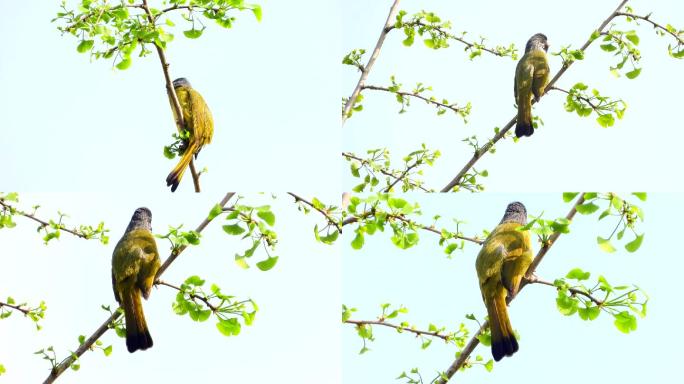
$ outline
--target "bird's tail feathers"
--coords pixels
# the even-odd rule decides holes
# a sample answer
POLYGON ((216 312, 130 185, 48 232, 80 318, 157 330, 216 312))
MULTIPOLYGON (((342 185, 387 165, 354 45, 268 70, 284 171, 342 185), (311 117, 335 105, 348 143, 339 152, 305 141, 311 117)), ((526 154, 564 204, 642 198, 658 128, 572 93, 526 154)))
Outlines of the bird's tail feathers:
POLYGON ((532 124, 531 107, 531 102, 527 100, 527 105, 518 105, 518 113, 515 131, 516 137, 530 136, 534 133, 534 129, 532 124))
POLYGON ((519 347, 509 320, 506 303, 506 294, 502 289, 501 294, 496 295, 488 306, 488 311, 491 334, 491 340, 492 354, 495 361, 499 361, 505 356, 510 356, 517 352, 519 347))
POLYGON ((120 293, 123 293, 123 302, 126 324, 126 343, 128 351, 132 353, 138 350, 145 350, 153 346, 153 342, 147 327, 143 311, 140 294, 136 288, 132 288, 120 293))
POLYGON ((196 149, 196 145, 192 144, 186 149, 178 163, 174 168, 168 175, 166 180, 167 186, 171 186, 171 191, 175 192, 185 171, 189 164, 192 159, 196 149))

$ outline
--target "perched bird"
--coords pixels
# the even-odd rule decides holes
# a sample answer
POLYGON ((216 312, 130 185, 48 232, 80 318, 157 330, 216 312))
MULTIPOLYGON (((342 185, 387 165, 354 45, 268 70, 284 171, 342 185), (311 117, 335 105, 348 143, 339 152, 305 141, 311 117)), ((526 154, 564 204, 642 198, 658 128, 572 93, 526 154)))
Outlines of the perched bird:
MULTIPOLYGON (((177 95, 183 114, 183 118, 185 123, 185 128, 189 134, 189 138, 181 145, 181 157, 178 163, 168 176, 166 180, 167 186, 171 186, 171 191, 175 192, 179 184, 185 170, 188 166, 193 156, 197 157, 197 155, 203 146, 211 142, 213 134, 213 117, 206 103, 200 93, 193 89, 188 80, 184 78, 179 78, 173 81, 173 86, 177 95)), ((179 119, 178 118, 175 107, 170 95, 169 96, 175 120, 179 119)))
POLYGON ((155 240, 151 230, 151 211, 145 207, 136 209, 124 234, 115 247, 112 258, 112 280, 115 298, 123 306, 126 325, 126 345, 130 353, 152 347, 153 342, 146 324, 141 301, 141 294, 146 300, 149 296, 156 274, 160 267, 160 260, 155 240))
POLYGON ((530 38, 527 42, 524 55, 518 63, 516 69, 514 85, 514 93, 518 109, 517 122, 515 132, 517 137, 526 136, 530 136, 535 132, 532 125, 531 102, 532 96, 537 103, 544 93, 549 80, 549 67, 546 53, 549 46, 547 41, 547 37, 543 34, 537 33, 530 38))
POLYGON ((507 304, 507 296, 513 297, 517 294, 521 281, 533 259, 529 231, 524 231, 517 229, 527 223, 527 213, 524 205, 518 201, 509 204, 501 221, 484 242, 476 260, 476 267, 482 296, 488 313, 491 332, 491 341, 492 353, 494 360, 499 361, 504 356, 510 356, 518 350, 518 344, 508 317, 507 304))

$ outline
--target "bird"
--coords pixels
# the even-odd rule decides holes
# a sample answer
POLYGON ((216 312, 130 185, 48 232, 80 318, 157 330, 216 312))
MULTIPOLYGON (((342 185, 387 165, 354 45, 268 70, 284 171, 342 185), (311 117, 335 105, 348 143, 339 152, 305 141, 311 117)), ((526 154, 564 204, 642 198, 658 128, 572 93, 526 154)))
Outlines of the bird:
MULTIPOLYGON (((171 186, 171 191, 175 192, 179 184, 184 172, 188 166, 194 155, 196 158, 201 149, 212 141, 214 126, 212 114, 202 95, 194 89, 186 78, 179 78, 173 81, 173 86, 177 96, 182 112, 185 125, 183 128, 189 133, 189 137, 182 143, 179 153, 181 157, 178 163, 169 174, 166 180, 167 186, 171 186)), ((169 98, 175 119, 178 120, 177 113, 170 93, 169 98)))
POLYGON ((533 96, 536 103, 544 93, 549 81, 549 67, 546 53, 549 46, 547 38, 543 33, 537 33, 530 38, 526 44, 525 53, 516 66, 514 85, 514 94, 518 109, 516 126, 515 131, 516 137, 530 136, 534 133, 534 129, 532 125, 531 102, 533 96))
POLYGON ((533 259, 531 243, 529 231, 520 229, 527 223, 527 214, 525 206, 519 202, 513 202, 508 205, 501 221, 484 242, 476 260, 476 269, 483 300, 487 310, 491 332, 491 347, 494 360, 499 361, 505 356, 510 356, 517 352, 519 347, 510 322, 507 309, 507 298, 512 298, 517 294, 522 280, 533 259))
POLYGON ((138 350, 145 350, 153 346, 153 342, 148 329, 142 307, 141 296, 148 300, 157 272, 161 265, 155 239, 151 231, 151 211, 146 207, 136 209, 124 234, 115 247, 112 257, 112 281, 115 298, 124 310, 126 329, 126 343, 128 351, 132 353, 138 350))

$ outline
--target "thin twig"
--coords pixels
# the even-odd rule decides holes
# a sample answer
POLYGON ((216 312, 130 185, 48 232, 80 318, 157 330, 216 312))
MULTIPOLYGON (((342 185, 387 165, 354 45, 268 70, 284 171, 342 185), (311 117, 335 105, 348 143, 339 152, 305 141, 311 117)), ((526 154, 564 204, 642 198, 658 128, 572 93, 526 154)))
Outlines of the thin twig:
POLYGON ((330 216, 329 213, 315 206, 310 202, 294 193, 290 192, 286 192, 295 199, 295 203, 302 202, 311 207, 325 216, 329 223, 335 226, 339 233, 342 233, 342 228, 339 224, 337 220, 330 216))
MULTIPOLYGON (((487 329, 489 324, 486 320, 480 328, 472 337, 461 352, 459 356, 436 382, 438 384, 446 384, 451 378, 465 363, 479 342, 478 336, 487 329)), ((551 247, 553 246, 560 235, 560 232, 554 232, 551 236, 549 241, 539 251, 527 271, 526 275, 528 278, 533 275, 537 267, 551 247)), ((566 216, 567 221, 571 221, 576 213, 577 206, 581 205, 584 201, 584 193, 581 193, 579 197, 569 212, 566 216)), ((528 279, 523 279, 519 291, 527 285, 528 279)))
POLYGON ((345 323, 352 324, 357 326, 364 325, 379 325, 388 327, 403 331, 407 331, 416 334, 416 336, 427 336, 438 337, 448 342, 450 336, 441 334, 438 332, 424 331, 411 328, 388 323, 382 320, 373 320, 369 321, 363 320, 346 320, 345 323))
MULTIPOLYGON (((593 296, 589 293, 579 289, 571 287, 567 289, 574 295, 581 295, 586 297, 596 304, 598 306, 603 306, 603 301, 593 296)), ((527 280, 527 284, 540 284, 555 287, 554 283, 540 279, 535 276, 527 280)))
POLYGON ((457 104, 445 104, 432 99, 421 95, 417 93, 408 92, 402 91, 393 91, 386 87, 371 85, 363 85, 362 88, 363 90, 367 89, 387 92, 397 94, 402 96, 411 97, 417 98, 425 101, 426 103, 435 105, 437 107, 446 108, 451 110, 455 113, 459 113, 463 110, 457 107, 457 104))
MULTIPOLYGON (((417 26, 422 27, 431 28, 437 31, 444 37, 452 39, 466 45, 466 50, 470 49, 476 46, 476 44, 469 42, 446 31, 440 28, 420 21, 410 22, 404 23, 404 26, 408 26, 410 27, 417 26)), ((504 57, 503 53, 487 48, 481 45, 478 45, 477 48, 495 55, 500 57, 504 57)), ((395 29, 395 25, 391 25, 390 29, 395 29)))
MULTIPOLYGON (((82 344, 70 355, 52 369, 44 384, 48 384, 52 383, 85 352, 90 349, 93 344, 110 328, 111 324, 119 318, 122 313, 116 309, 113 314, 82 344)), ((154 280, 158 280, 161 275, 169 266, 188 246, 182 246, 172 253, 161 267, 158 272, 154 280)), ((209 218, 205 218, 195 231, 199 233, 208 225, 211 220, 209 218)), ((224 206, 235 193, 230 192, 221 200, 220 205, 224 206)))
MULTIPOLYGON (((440 192, 449 192, 455 187, 459 185, 466 174, 482 156, 488 152, 513 126, 516 122, 517 116, 514 116, 500 131, 481 148, 473 154, 473 156, 461 170, 440 192)), ((565 62, 561 68, 550 81, 545 90, 551 89, 557 81, 567 70, 571 66, 573 62, 565 62)), ((622 0, 618 7, 613 12, 598 28, 599 33, 619 14, 619 10, 622 9, 628 0, 622 0)), ((580 49, 580 51, 584 52, 594 40, 589 38, 580 49)))
MULTIPOLYGON (((589 98, 578 95, 573 95, 576 97, 581 100, 582 100, 588 104, 592 109, 598 113, 598 106, 592 103, 590 99, 589 98)), ((547 90, 554 90, 558 91, 567 95, 571 95, 569 91, 553 86, 555 87, 551 87, 547 90)))
MULTIPOLYGON (((397 184, 408 175, 411 170, 412 169, 416 167, 420 164, 417 158, 414 163, 410 165, 397 177, 396 177, 395 181, 390 184, 383 192, 385 193, 389 193, 396 184, 397 184)), ((408 180, 409 184, 411 183, 411 180, 408 180)))
POLYGON ((22 308, 22 305, 17 306, 2 302, 0 302, 0 308, 4 307, 5 306, 21 312, 25 315, 29 315, 27 314, 32 310, 22 308))
MULTIPOLYGON (((370 164, 370 160, 360 158, 351 153, 347 152, 342 152, 342 156, 346 158, 358 161, 362 164, 360 165, 370 164)), ((380 169, 379 172, 396 180, 400 180, 400 177, 389 171, 384 169, 380 169)), ((432 192, 426 188, 414 181, 409 179, 408 181, 413 187, 418 188, 426 192, 432 192)))
POLYGON ((624 12, 616 12, 616 16, 623 16, 630 17, 634 19, 639 19, 647 22, 651 24, 655 28, 660 29, 669 34, 678 40, 679 44, 684 44, 684 40, 678 35, 672 32, 665 27, 651 20, 650 19, 650 14, 646 16, 642 16, 624 12))
MULTIPOLYGON (((13 214, 15 213, 30 219, 37 222, 41 224, 41 229, 44 227, 51 227, 50 223, 47 222, 37 217, 32 214, 22 211, 8 204, 2 199, 0 199, 0 205, 5 208, 10 210, 13 214)), ((71 230, 67 228, 61 223, 57 223, 58 229, 69 233, 80 238, 87 239, 91 238, 82 233, 77 230, 71 230)))
MULTIPOLYGON (((173 87, 169 71, 169 65, 166 59, 163 49, 156 44, 154 44, 159 57, 165 79, 167 92, 169 97, 172 101, 173 106, 176 112, 176 123, 178 132, 182 133, 186 126, 185 123, 182 109, 176 93, 173 87)), ((194 161, 191 157, 190 164, 190 168, 196 193, 200 192, 199 178, 194 165, 194 161)), ((144 10, 151 25, 154 26, 156 21, 150 10, 146 0, 142 0, 143 2, 142 7, 144 10)))
POLYGON ((389 31, 390 31, 393 24, 393 20, 398 12, 399 0, 394 0, 394 2, 390 9, 385 25, 384 25, 373 52, 367 64, 363 68, 358 82, 354 90, 344 107, 342 117, 342 124, 345 123, 363 87, 374 64, 378 57, 386 36, 389 31))
MULTIPOLYGON (((194 294, 189 294, 189 296, 195 299, 198 299, 205 303, 207 306, 209 308, 215 313, 217 309, 215 306, 213 306, 207 298, 194 294)), ((162 280, 158 280, 154 282, 157 285, 161 285, 169 287, 181 292, 182 290, 181 288, 177 286, 162 280)))
MULTIPOLYGON (((408 224, 413 225, 419 228, 433 233, 441 236, 442 232, 439 230, 431 226, 428 226, 414 222, 407 218, 402 215, 394 214, 387 214, 386 218, 389 220, 394 219, 401 221, 408 224)), ((342 226, 344 226, 358 222, 360 220, 366 219, 374 214, 373 210, 364 212, 357 216, 351 217, 346 219, 342 222, 342 226)), ((456 234, 454 238, 463 240, 475 243, 479 245, 482 245, 484 241, 477 238, 473 238, 460 235, 456 234)))

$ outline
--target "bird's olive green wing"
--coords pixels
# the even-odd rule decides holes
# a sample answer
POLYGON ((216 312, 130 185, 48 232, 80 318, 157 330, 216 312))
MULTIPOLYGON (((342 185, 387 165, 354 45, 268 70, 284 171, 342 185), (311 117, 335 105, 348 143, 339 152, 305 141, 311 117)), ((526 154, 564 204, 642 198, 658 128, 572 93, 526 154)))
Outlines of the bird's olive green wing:
POLYGON ((530 57, 526 54, 517 65, 515 77, 515 95, 518 105, 528 102, 530 95, 534 73, 534 65, 530 61, 530 57))
POLYGON ((200 147, 211 142, 213 134, 213 117, 209 108, 201 94, 191 88, 188 93, 190 108, 192 111, 191 124, 193 127, 193 133, 197 138, 200 147))
POLYGON ((508 243, 509 246, 505 253, 502 263, 501 274, 501 281, 503 285, 508 291, 511 296, 515 296, 519 290, 520 284, 533 258, 530 242, 529 231, 516 231, 510 233, 510 239, 508 243))
MULTIPOLYGON (((192 104, 190 98, 190 90, 185 87, 177 87, 175 89, 181 109, 183 113, 183 117, 185 124, 185 128, 193 135, 192 114, 192 104)), ((171 107, 174 111, 175 114, 175 108, 171 107)))

